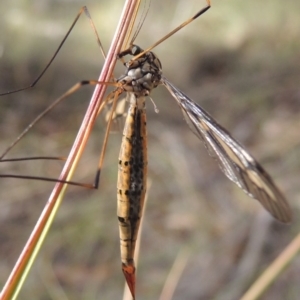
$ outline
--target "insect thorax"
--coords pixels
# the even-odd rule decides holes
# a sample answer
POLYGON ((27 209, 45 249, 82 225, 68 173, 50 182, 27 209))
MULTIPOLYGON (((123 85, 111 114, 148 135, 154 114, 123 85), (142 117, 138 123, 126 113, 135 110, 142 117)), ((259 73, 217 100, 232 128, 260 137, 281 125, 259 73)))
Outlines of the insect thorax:
MULTIPOLYGON (((156 55, 152 52, 147 52, 140 57, 135 60, 131 60, 125 64, 126 68, 126 74, 122 76, 118 79, 118 82, 121 83, 125 91, 129 92, 133 92, 137 98, 143 96, 147 96, 150 94, 151 90, 155 88, 160 84, 162 71, 161 70, 161 64, 159 60, 156 55)), ((128 54, 133 55, 137 55, 143 51, 140 47, 133 45, 129 49, 121 53, 120 56, 121 57, 128 54)))

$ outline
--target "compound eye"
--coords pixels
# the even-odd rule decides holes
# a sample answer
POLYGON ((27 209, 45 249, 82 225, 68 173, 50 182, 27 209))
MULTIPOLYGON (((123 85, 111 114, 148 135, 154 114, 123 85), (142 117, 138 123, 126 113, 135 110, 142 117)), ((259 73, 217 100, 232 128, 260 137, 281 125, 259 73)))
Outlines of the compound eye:
POLYGON ((132 55, 135 56, 141 53, 142 51, 142 50, 139 46, 135 45, 133 45, 132 48, 132 55))

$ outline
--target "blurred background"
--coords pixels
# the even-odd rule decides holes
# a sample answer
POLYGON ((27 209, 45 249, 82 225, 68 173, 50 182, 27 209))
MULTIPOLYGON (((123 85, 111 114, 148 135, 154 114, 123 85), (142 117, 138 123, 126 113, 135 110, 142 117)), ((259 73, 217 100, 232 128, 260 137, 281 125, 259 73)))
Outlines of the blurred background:
MULTIPOLYGON (((165 76, 206 110, 236 138, 243 143, 272 176, 287 198, 293 211, 294 219, 289 227, 272 220, 257 202, 248 197, 225 177, 214 160, 209 157, 203 145, 189 129, 171 95, 162 86, 153 91, 152 97, 159 110, 156 114, 152 103, 148 101, 149 196, 145 216, 137 282, 137 299, 158 299, 165 282, 175 261, 187 260, 172 299, 238 299, 261 273, 281 252, 299 231, 300 114, 300 2, 296 0, 228 1, 213 0, 210 11, 153 50, 161 60, 165 76)), ((70 186, 54 223, 21 293, 19 299, 121 299, 124 279, 120 266, 119 242, 116 212, 117 163, 123 128, 110 136, 99 190, 92 191, 70 186)), ((0 1, 0 93, 29 85, 40 73, 55 51, 81 7, 87 4, 106 51, 109 46, 123 6, 123 1, 34 0, 30 1, 0 1)), ((38 114, 75 83, 84 79, 97 79, 104 61, 86 17, 82 16, 53 64, 34 89, 0 97, 1 153, 38 114)), ((52 183, 7 179, 0 178, 0 283, 4 284, 53 188, 52 183)), ((47 115, 6 157, 46 156, 67 156, 92 94, 93 87, 85 87, 62 103, 47 115)), ((206 5, 205 1, 193 0, 153 0, 142 28, 136 41, 142 48, 146 48, 206 5)), ((93 183, 105 129, 105 120, 100 117, 92 133, 74 180, 93 183)), ((300 259, 296 258, 261 299, 299 299, 300 259)), ((32 162, 1 163, 1 174, 23 174, 56 178, 62 167, 62 162, 32 162)), ((120 63, 114 76, 122 75, 123 67, 120 63)))

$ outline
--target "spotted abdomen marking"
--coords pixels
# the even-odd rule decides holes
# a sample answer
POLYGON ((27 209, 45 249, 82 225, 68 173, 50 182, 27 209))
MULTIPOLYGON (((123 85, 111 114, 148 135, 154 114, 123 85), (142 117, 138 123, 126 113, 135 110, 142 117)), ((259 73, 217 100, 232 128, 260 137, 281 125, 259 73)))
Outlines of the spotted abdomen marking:
POLYGON ((126 265, 133 265, 133 260, 135 245, 145 198, 147 173, 147 139, 146 126, 145 97, 136 98, 135 94, 131 94, 130 106, 128 110, 127 118, 125 124, 119 158, 117 191, 118 207, 117 212, 119 223, 120 238, 121 246, 121 255, 122 263, 126 265))

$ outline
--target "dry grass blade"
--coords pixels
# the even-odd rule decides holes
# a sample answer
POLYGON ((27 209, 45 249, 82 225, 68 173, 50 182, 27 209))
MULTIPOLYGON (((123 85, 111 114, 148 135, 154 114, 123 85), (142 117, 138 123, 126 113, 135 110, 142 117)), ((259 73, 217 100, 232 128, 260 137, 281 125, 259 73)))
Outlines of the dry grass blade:
MULTIPOLYGON (((1 293, 1 299, 16 299, 20 290, 49 229, 58 208, 62 199, 67 186, 61 183, 57 183, 54 188, 48 201, 20 256, 7 281, 1 293)), ((97 85, 91 100, 85 116, 60 177, 59 180, 69 180, 84 149, 93 126, 103 97, 106 90, 106 85, 97 85)), ((117 59, 117 53, 119 53, 123 44, 137 1, 133 0, 128 0, 125 4, 120 21, 115 34, 101 73, 99 79, 102 82, 107 82, 111 78, 117 59)))
POLYGON ((185 267, 186 267, 189 257, 189 252, 186 248, 182 248, 179 252, 176 258, 167 278, 159 299, 162 300, 169 300, 173 299, 174 294, 176 287, 183 272, 185 267))
POLYGON ((241 300, 251 300, 258 299, 276 279, 283 271, 286 267, 293 259, 298 253, 300 249, 300 234, 298 234, 295 239, 291 242, 281 254, 265 271, 242 297, 241 300))

